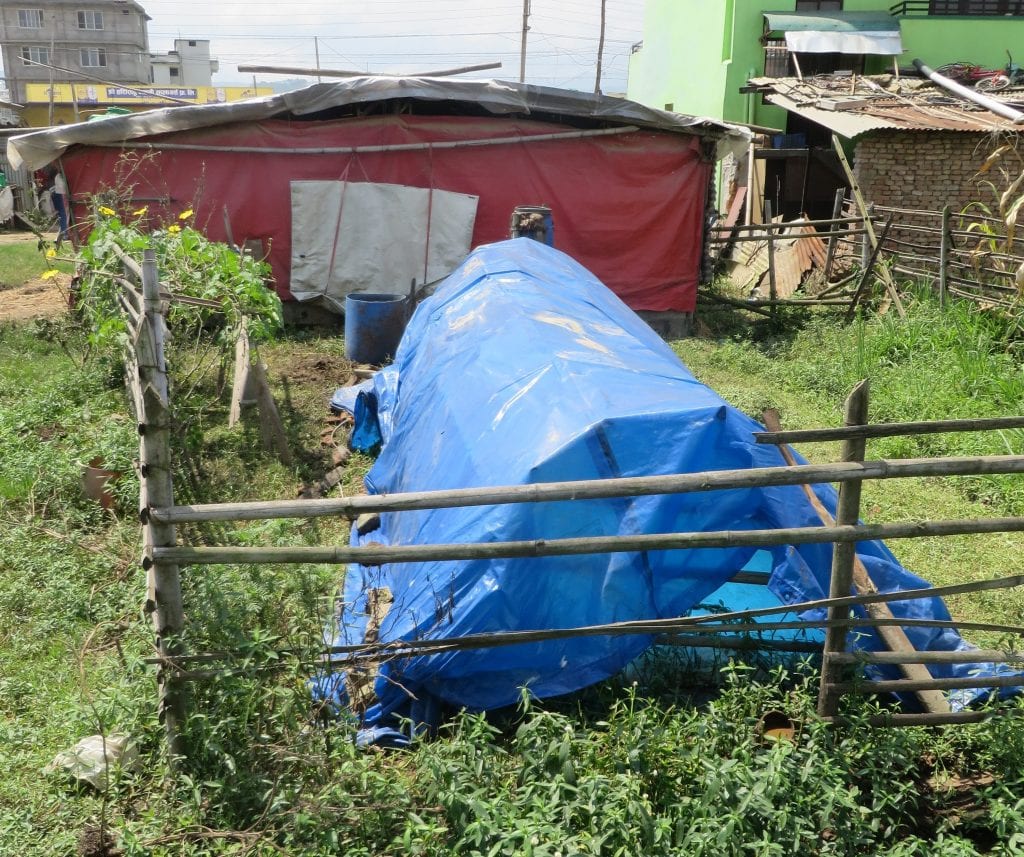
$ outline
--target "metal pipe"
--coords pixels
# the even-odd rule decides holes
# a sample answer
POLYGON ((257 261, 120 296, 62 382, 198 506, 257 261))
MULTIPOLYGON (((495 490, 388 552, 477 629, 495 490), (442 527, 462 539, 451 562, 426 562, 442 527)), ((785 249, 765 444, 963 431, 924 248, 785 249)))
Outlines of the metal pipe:
POLYGON ((920 59, 913 59, 913 64, 916 69, 938 86, 982 107, 1017 124, 1024 123, 1024 113, 1013 108, 1001 102, 962 85, 936 72, 926 65, 920 59))

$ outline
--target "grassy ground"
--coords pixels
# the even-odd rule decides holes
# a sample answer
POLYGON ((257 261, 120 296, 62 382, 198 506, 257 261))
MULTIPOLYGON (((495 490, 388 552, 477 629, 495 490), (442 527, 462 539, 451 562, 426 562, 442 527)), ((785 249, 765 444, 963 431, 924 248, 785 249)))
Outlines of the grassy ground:
POLYGON ((37 278, 46 270, 54 268, 64 273, 71 273, 72 267, 67 261, 47 261, 38 249, 36 240, 21 233, 15 233, 15 236, 7 239, 0 238, 0 290, 17 287, 37 278))
MULTIPOLYGON (((132 464, 138 448, 115 364, 83 358, 82 338, 63 320, 0 327, 0 769, 0 852, 33 855, 202 854, 918 854, 1018 853, 1024 842, 1024 734, 1009 722, 942 733, 926 730, 872 733, 860 725, 837 735, 813 721, 813 680, 798 671, 754 683, 742 664, 731 671, 723 696, 697 709, 678 690, 692 664, 663 657, 572 701, 509 713, 491 721, 467 715, 411 753, 385 755, 354 750, 348 723, 312 729, 302 669, 195 686, 189 735, 193 753, 182 777, 165 782, 149 656, 151 635, 144 617, 132 464), (100 730, 134 735, 145 765, 102 796, 41 771, 55 753, 100 730), (81 498, 80 466, 95 456, 123 473, 112 513, 81 498), (804 724, 798 742, 766 745, 757 737, 758 716, 779 707, 804 724)), ((836 424, 844 392, 862 375, 872 378, 875 419, 1020 413, 1024 399, 1015 353, 986 322, 962 309, 942 314, 923 301, 906 324, 889 317, 846 329, 826 318, 759 333, 708 317, 718 338, 673 344, 696 374, 749 414, 777 406, 789 427, 836 424)), ((195 405, 180 415, 181 461, 175 490, 183 500, 289 497, 329 466, 318 442, 327 396, 348 372, 339 339, 295 336, 263 349, 298 462, 289 469, 261 451, 254 421, 229 432, 215 366, 189 374, 194 354, 181 343, 173 356, 185 377, 199 378, 195 405)), ((192 569, 183 576, 192 648, 243 648, 260 664, 282 647, 314 650, 341 574, 336 567, 244 567, 192 569)), ((869 519, 1020 513, 1023 496, 1012 480, 880 482, 865 495, 869 519)), ((1020 571, 1021 540, 1002 537, 894 542, 891 547, 915 570, 939 583, 1020 571)), ((315 524, 271 522, 183 532, 183 538, 243 544, 340 543, 345 525, 323 519, 315 524)), ((878 441, 871 452, 884 455, 1020 451, 1018 435, 878 441)), ((1020 621, 1020 599, 1003 594, 953 603, 962 618, 1020 621)), ((355 461, 343 489, 355 491, 367 461, 355 461)), ((819 445, 801 450, 813 459, 828 460, 836 451, 819 445)))

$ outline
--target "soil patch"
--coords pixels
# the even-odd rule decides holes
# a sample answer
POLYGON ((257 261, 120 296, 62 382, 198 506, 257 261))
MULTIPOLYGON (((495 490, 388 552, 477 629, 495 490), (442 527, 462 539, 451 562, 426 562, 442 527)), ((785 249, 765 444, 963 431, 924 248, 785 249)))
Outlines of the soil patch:
POLYGON ((0 322, 17 321, 61 315, 68 310, 68 299, 71 277, 67 274, 60 274, 52 280, 34 279, 20 286, 0 290, 0 322))

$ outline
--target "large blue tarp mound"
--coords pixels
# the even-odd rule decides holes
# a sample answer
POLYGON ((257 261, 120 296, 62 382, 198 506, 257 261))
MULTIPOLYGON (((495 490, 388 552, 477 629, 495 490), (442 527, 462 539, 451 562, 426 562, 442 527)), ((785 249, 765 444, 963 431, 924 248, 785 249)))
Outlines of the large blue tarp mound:
MULTIPOLYGON (((372 388, 384 447, 365 481, 372 494, 783 465, 778 449, 753 442, 761 426, 699 382, 656 334, 590 273, 564 254, 526 238, 480 247, 415 311, 392 366, 378 374, 372 388)), ((727 582, 754 559, 755 548, 731 548, 349 567, 336 615, 324 634, 331 645, 452 637, 510 630, 567 628, 636 619, 678 617, 738 586, 727 582)), ((821 523, 799 486, 676 495, 384 513, 380 528, 352 542, 389 544, 466 543, 584 536, 817 526, 821 523)), ((345 705, 358 695, 358 711, 367 727, 386 727, 402 717, 428 721, 441 705, 483 710, 513 704, 526 687, 537 698, 564 694, 603 680, 619 671, 654 643, 651 637, 609 636, 569 639, 408 658, 386 664, 356 683, 339 673, 317 680, 316 693, 345 705)), ((828 544, 764 549, 771 580, 758 597, 783 605, 827 597, 831 555, 828 544)), ((928 586, 901 566, 881 542, 860 543, 858 553, 881 592, 928 586)), ((967 648, 954 630, 911 627, 906 632, 920 650, 967 648)), ((949 619, 944 603, 937 598, 890 603, 897 617, 949 619)), ((932 667, 934 676, 974 675, 991 670, 974 665, 932 667)), ((880 647, 874 633, 862 628, 850 644, 866 650, 880 647)), ((829 485, 815 490, 833 512, 837 496, 829 485)))

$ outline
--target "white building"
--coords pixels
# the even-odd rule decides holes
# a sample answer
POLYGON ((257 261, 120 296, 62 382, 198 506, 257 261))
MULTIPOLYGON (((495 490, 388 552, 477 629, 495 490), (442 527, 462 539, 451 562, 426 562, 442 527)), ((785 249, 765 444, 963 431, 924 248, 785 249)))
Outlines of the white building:
POLYGON ((219 70, 219 62, 210 56, 210 40, 198 39, 175 39, 173 50, 165 54, 150 54, 151 83, 160 86, 195 87, 212 85, 212 75, 219 70))

